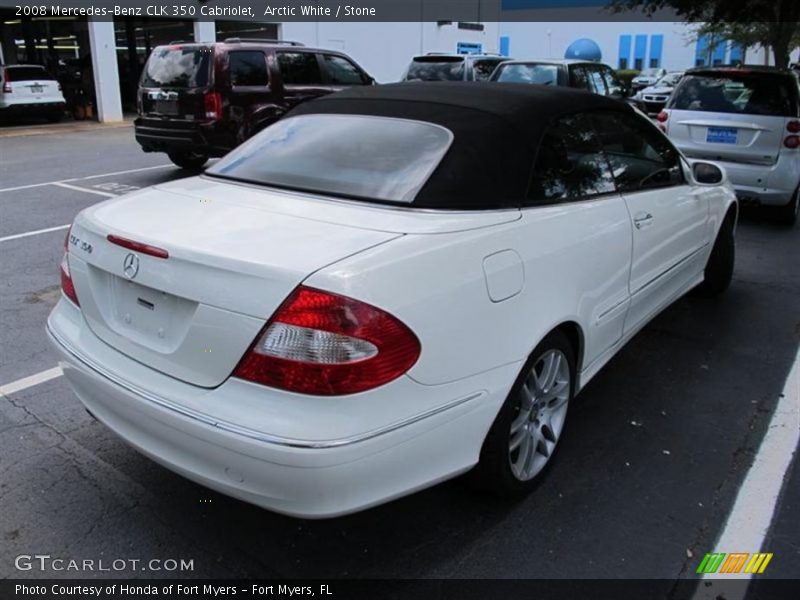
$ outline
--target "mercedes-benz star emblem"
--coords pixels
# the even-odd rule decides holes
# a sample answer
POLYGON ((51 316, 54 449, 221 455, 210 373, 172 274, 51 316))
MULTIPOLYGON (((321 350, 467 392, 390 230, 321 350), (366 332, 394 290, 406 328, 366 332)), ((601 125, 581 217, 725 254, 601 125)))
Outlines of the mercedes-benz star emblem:
POLYGON ((126 278, 131 279, 135 278, 138 272, 139 268, 139 259, 137 255, 133 253, 129 253, 125 258, 123 265, 123 273, 126 278))

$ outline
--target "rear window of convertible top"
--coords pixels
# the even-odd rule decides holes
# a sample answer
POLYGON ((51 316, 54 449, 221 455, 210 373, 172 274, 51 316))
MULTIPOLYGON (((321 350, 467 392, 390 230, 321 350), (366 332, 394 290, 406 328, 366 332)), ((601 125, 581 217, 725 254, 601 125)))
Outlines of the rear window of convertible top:
POLYGON ((282 188, 370 201, 410 204, 443 158, 453 141, 453 134, 446 128, 435 124, 404 119, 361 115, 310 114, 286 118, 272 125, 237 149, 205 172, 209 175, 282 188))

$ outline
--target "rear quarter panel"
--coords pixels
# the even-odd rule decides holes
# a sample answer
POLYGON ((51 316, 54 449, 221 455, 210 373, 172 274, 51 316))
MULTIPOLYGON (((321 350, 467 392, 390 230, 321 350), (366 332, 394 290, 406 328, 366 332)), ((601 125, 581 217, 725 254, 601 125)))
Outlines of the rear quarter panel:
MULTIPOLYGON (((579 324, 585 338, 584 365, 620 339, 627 300, 631 253, 630 221, 622 199, 616 196, 573 204, 525 209, 518 221, 482 229, 453 233, 409 235, 340 262, 312 275, 305 284, 347 295, 384 308, 406 323, 420 339, 423 354, 408 374, 419 383, 434 385, 454 381, 526 358, 545 335, 559 324, 569 321, 579 324), (485 258, 510 249, 522 259, 522 274, 519 292, 500 302, 491 300, 483 267, 485 258)), ((518 266, 509 265, 509 270, 519 272, 518 266)))

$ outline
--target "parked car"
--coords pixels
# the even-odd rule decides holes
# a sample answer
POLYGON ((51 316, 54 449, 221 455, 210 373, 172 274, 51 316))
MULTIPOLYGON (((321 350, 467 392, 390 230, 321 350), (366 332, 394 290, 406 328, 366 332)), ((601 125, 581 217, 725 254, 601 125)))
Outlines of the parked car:
POLYGON ((628 94, 624 85, 617 77, 613 69, 607 65, 592 61, 566 59, 564 60, 516 60, 503 63, 499 65, 491 77, 491 81, 506 83, 521 83, 571 87, 581 89, 585 89, 593 93, 621 100, 626 98, 628 94))
POLYGON ((663 68, 649 68, 643 70, 631 80, 632 91, 636 91, 645 88, 654 84, 668 72, 663 68))
POLYGON ((636 104, 642 111, 649 115, 657 115, 664 107, 668 99, 674 88, 683 76, 684 71, 673 71, 666 74, 653 85, 638 91, 633 97, 636 104))
POLYGON ((60 85, 56 79, 41 65, 9 65, 0 67, 0 118, 5 119, 12 117, 44 117, 53 122, 58 122, 63 116, 66 104, 60 85))
POLYGON ((138 117, 135 121, 135 137, 145 152, 165 152, 174 163, 184 168, 199 169, 212 157, 222 156, 302 102, 353 86, 373 85, 374 81, 356 62, 341 52, 308 48, 296 42, 230 38, 218 44, 173 44, 155 48, 148 59, 141 78, 138 93, 138 117))
POLYGON ((625 103, 570 89, 490 83, 410 83, 352 89, 301 105, 198 176, 162 184, 84 209, 71 226, 61 267, 62 295, 46 326, 67 380, 90 413, 129 443, 168 468, 219 491, 275 511, 303 517, 328 517, 361 510, 469 471, 500 494, 530 492, 559 444, 570 402, 612 356, 659 312, 697 285, 709 296, 723 292, 732 277, 737 203, 721 169, 707 161, 687 161, 649 119, 625 103))
POLYGON ((797 78, 787 69, 747 66, 738 68, 698 68, 687 71, 658 119, 674 143, 690 158, 714 160, 723 164, 740 200, 778 208, 779 216, 789 225, 797 221, 800 190, 800 93, 797 78))
POLYGON ((402 81, 487 81, 498 64, 511 59, 499 55, 489 54, 456 54, 431 53, 413 57, 411 63, 402 77, 402 81))

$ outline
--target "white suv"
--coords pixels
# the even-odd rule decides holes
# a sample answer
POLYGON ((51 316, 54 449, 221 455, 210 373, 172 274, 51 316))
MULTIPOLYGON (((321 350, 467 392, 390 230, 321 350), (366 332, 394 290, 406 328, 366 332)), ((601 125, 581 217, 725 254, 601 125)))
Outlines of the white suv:
POLYGON ((742 68, 701 68, 689 70, 674 91, 664 110, 657 117, 661 127, 687 157, 718 161, 725 166, 729 179, 741 201, 776 207, 786 224, 793 224, 797 221, 800 190, 800 87, 797 76, 789 70, 750 66, 742 68))
POLYGON ((66 104, 60 85, 53 76, 49 74, 45 68, 39 65, 8 65, 0 68, 0 117, 23 116, 44 116, 52 122, 57 122, 62 118, 66 104))

